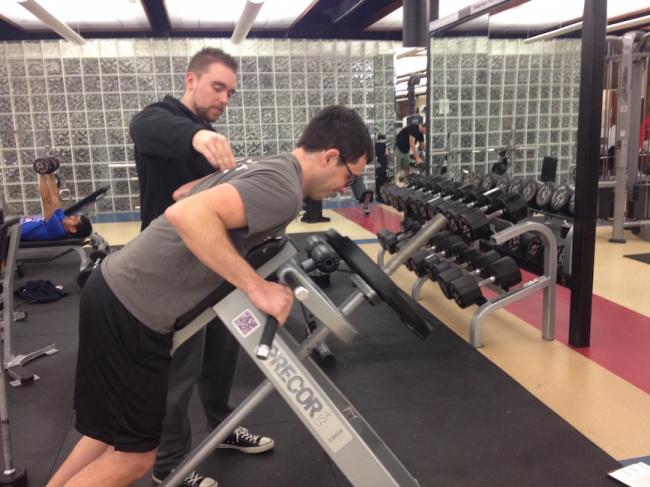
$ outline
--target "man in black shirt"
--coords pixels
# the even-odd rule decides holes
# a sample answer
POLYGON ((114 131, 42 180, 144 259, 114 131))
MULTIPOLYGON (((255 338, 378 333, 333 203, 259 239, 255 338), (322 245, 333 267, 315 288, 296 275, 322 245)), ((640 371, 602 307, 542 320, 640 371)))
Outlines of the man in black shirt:
POLYGON ((405 127, 398 132, 395 145, 396 147, 395 155, 396 173, 397 173, 396 182, 402 181, 409 173, 410 154, 412 151, 417 166, 424 162, 420 156, 416 143, 419 143, 419 149, 423 151, 425 147, 424 136, 426 132, 426 126, 422 124, 412 124, 405 127))
MULTIPOLYGON (((236 88, 237 60, 219 49, 207 48, 198 52, 190 61, 185 78, 185 91, 180 101, 168 95, 160 102, 148 106, 135 116, 130 125, 130 133, 135 145, 135 156, 141 195, 142 230, 174 203, 173 192, 186 183, 205 177, 217 170, 224 170, 234 166, 235 160, 227 138, 215 132, 211 124, 222 115, 236 88)), ((176 351, 173 356, 163 431, 152 479, 158 484, 179 464, 191 448, 191 433, 187 411, 194 384, 198 384, 198 390, 210 428, 214 428, 231 412, 228 403, 239 347, 236 341, 219 321, 211 323, 176 351)), ((238 427, 222 446, 248 453, 259 453, 273 448, 273 439, 252 434, 242 427, 238 427)), ((213 479, 194 474, 182 485, 208 487, 217 485, 213 479)))

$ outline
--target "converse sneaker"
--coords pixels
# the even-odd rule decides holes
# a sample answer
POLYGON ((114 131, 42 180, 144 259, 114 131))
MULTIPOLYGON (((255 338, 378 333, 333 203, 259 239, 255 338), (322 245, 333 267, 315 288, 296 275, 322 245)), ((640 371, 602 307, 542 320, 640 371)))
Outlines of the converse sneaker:
POLYGON ((255 454, 264 452, 272 449, 274 445, 274 441, 270 438, 253 434, 249 432, 246 428, 240 426, 234 431, 233 431, 225 441, 219 445, 219 448, 235 449, 245 453, 255 454))
MULTIPOLYGON (((193 471, 179 484, 179 487, 218 487, 217 481, 209 477, 205 477, 198 474, 197 472, 193 471)), ((152 479, 154 483, 158 485, 162 483, 165 479, 171 472, 166 472, 163 474, 159 474, 155 472, 152 475, 152 479)))

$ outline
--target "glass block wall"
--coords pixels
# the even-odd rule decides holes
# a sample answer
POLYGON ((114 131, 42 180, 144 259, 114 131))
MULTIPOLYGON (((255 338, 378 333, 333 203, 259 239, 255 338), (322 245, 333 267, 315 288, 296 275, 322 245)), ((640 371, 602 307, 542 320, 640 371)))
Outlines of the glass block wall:
POLYGON ((381 133, 387 137, 389 147, 394 147, 395 131, 394 124, 396 117, 394 78, 395 74, 394 69, 394 54, 384 54, 375 56, 374 62, 375 102, 375 127, 376 133, 381 133))
MULTIPOLYGON (((0 42, 0 169, 3 192, 10 212, 17 214, 39 214, 41 210, 36 176, 31 168, 34 158, 52 153, 63 161, 59 172, 71 194, 68 204, 107 184, 112 190, 89 213, 138 212, 139 200, 132 145, 128 132, 129 121, 140 109, 168 94, 181 97, 184 74, 191 54, 206 46, 220 47, 239 58, 238 92, 214 128, 229 137, 235 156, 258 156, 292 149, 308 119, 323 106, 339 103, 354 107, 372 129, 391 123, 395 114, 384 109, 389 89, 392 97, 392 63, 381 64, 381 78, 375 79, 376 60, 391 56, 396 43, 372 41, 247 40, 236 47, 224 39, 128 39, 90 41, 81 47, 62 41, 0 42), (375 93, 380 95, 380 111, 375 110, 375 93)), ((374 169, 369 166, 366 173, 370 184, 374 169)))
MULTIPOLYGON (((519 40, 498 40, 481 37, 467 38, 433 38, 431 42, 431 102, 430 147, 435 151, 449 151, 446 157, 450 170, 464 169, 484 174, 498 157, 495 148, 514 142, 516 150, 510 153, 511 175, 526 177, 539 177, 543 157, 549 154, 558 158, 558 181, 567 182, 570 165, 574 163, 578 113, 580 62, 580 40, 554 40, 527 44, 519 40)), ((434 167, 444 162, 445 154, 432 156, 431 161, 434 167)))

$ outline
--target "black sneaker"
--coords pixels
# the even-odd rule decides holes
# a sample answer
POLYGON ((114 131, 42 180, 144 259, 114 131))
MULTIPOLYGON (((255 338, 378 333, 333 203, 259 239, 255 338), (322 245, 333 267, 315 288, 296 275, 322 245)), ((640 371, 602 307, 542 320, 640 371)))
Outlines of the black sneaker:
POLYGON ((224 442, 219 445, 219 448, 235 449, 245 453, 253 454, 265 452, 273 448, 275 442, 270 438, 253 434, 249 432, 246 428, 240 426, 234 431, 230 435, 224 442))
MULTIPOLYGON (((179 484, 179 487, 218 487, 217 481, 209 477, 205 477, 198 474, 197 472, 193 471, 179 484)), ((154 483, 158 485, 162 483, 165 479, 171 472, 166 472, 162 474, 154 472, 152 475, 152 479, 154 483)))

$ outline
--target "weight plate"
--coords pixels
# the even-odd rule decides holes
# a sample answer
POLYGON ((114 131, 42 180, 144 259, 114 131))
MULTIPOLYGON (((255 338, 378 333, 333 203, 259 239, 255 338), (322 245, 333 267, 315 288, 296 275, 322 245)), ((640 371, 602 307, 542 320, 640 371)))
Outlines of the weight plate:
POLYGON ((487 191, 493 187, 494 183, 491 175, 487 173, 481 180, 480 187, 483 191, 487 191))
POLYGON ((551 200, 551 208, 556 211, 561 211, 569 202, 571 195, 573 191, 570 186, 563 184, 557 187, 553 193, 551 200))
POLYGON ((521 178, 514 178, 510 183, 508 187, 508 192, 510 193, 521 194, 523 188, 524 182, 521 178))
POLYGON ((417 336, 422 339, 426 338, 436 325, 443 326, 440 321, 399 288, 395 284, 386 273, 382 270, 350 239, 341 235, 332 228, 324 234, 328 242, 351 269, 369 284, 382 299, 393 308, 406 326, 417 336))
POLYGON ((470 179, 470 184, 474 185, 476 187, 480 187, 482 181, 482 177, 481 176, 477 174, 473 174, 471 180, 470 179))
POLYGON ((497 180, 496 185, 500 190, 506 193, 510 182, 509 178, 506 174, 497 180))
POLYGON ((555 187, 552 182, 547 182, 537 191, 536 200, 536 204, 541 208, 546 207, 551 201, 555 187))
POLYGON ((530 204, 534 202, 538 190, 538 186, 537 182, 533 180, 529 180, 524 184, 522 189, 521 194, 526 203, 530 204))

